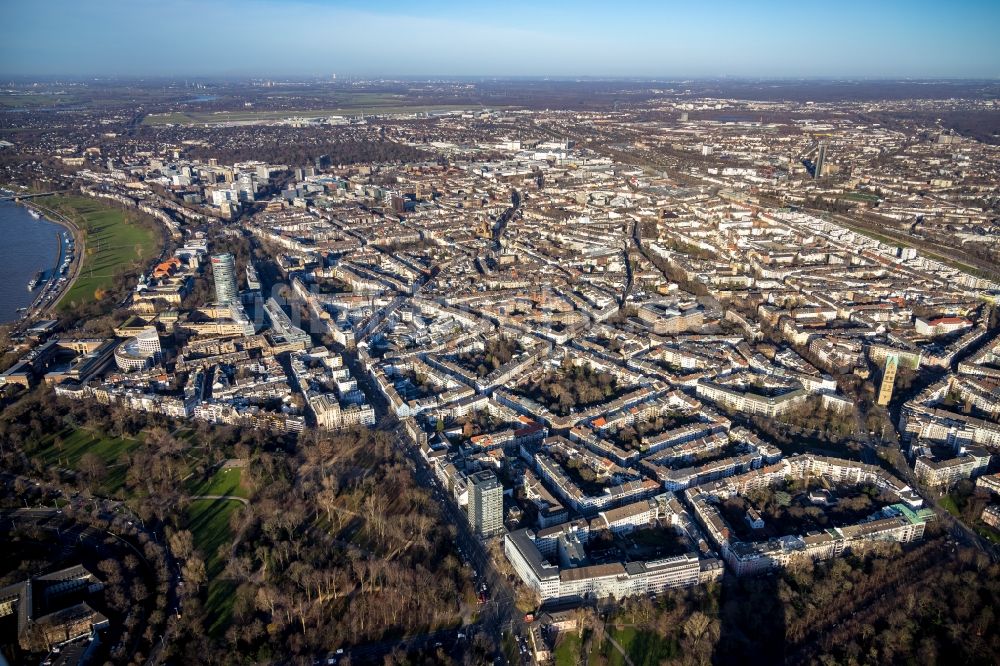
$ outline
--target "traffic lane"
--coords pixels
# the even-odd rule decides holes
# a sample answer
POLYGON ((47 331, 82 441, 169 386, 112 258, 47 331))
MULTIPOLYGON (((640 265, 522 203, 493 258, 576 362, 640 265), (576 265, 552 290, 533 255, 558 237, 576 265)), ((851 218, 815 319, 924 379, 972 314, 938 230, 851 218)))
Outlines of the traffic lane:
MULTIPOLYGON (((463 633, 461 629, 446 629, 405 639, 365 645, 351 648, 345 650, 345 656, 349 655, 352 661, 361 660, 361 663, 370 663, 374 660, 380 661, 397 649, 408 651, 424 649, 428 647, 446 647, 453 648, 459 640, 458 634, 463 633)), ((332 658, 336 655, 328 655, 332 658)))

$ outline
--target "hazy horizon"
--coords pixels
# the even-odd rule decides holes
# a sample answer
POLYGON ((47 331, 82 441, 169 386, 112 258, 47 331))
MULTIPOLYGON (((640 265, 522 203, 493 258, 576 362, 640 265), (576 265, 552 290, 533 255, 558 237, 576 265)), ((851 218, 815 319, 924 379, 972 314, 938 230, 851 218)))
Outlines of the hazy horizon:
POLYGON ((202 4, 188 0, 160 3, 143 0, 95 0, 86 4, 59 0, 43 4, 14 0, 4 11, 8 29, 0 49, 1 72, 8 77, 328 77, 332 74, 361 77, 679 79, 938 79, 1000 79, 1000 42, 994 35, 1000 20, 1000 5, 974 0, 947 4, 927 1, 878 3, 878 7, 853 1, 823 7, 782 1, 752 4, 727 1, 712 4, 631 2, 614 5, 592 2, 552 2, 540 7, 525 1, 474 5, 444 0, 422 3, 382 2, 376 9, 362 2, 248 0, 237 5, 202 4))
POLYGON ((178 72, 170 74, 22 74, 0 71, 0 80, 22 83, 27 82, 72 82, 125 82, 160 81, 174 83, 241 83, 251 81, 267 81, 276 85, 304 83, 316 84, 352 81, 398 81, 431 82, 548 81, 564 83, 583 82, 662 83, 713 83, 718 82, 769 83, 903 83, 911 82, 931 84, 938 83, 1000 82, 1000 77, 950 76, 747 76, 644 76, 623 74, 603 76, 580 74, 453 74, 431 73, 400 74, 389 72, 358 74, 333 72, 325 74, 293 73, 278 72, 267 74, 243 73, 223 74, 178 72))

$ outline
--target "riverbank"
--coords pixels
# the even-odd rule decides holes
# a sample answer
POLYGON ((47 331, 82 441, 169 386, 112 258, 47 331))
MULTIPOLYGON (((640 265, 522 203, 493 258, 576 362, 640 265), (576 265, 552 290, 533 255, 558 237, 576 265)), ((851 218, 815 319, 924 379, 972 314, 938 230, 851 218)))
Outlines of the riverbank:
POLYGON ((58 302, 59 309, 101 300, 106 294, 115 290, 115 277, 123 271, 138 270, 142 261, 155 257, 160 237, 155 229, 130 219, 126 211, 93 197, 60 194, 35 200, 35 204, 56 215, 79 230, 76 269, 67 289, 58 302))
POLYGON ((47 303, 40 303, 50 289, 53 280, 58 280, 59 268, 64 257, 65 244, 61 243, 56 265, 48 282, 28 311, 28 315, 42 315, 58 305, 67 292, 71 289, 79 275, 86 251, 86 239, 78 225, 66 216, 51 209, 37 204, 35 199, 21 202, 27 208, 34 210, 46 220, 62 227, 70 233, 74 241, 74 257, 65 275, 66 279, 61 288, 52 293, 47 303))
POLYGON ((4 235, 4 241, 0 246, 0 301, 0 323, 14 323, 26 317, 39 314, 36 309, 52 291, 59 279, 59 270, 63 255, 63 233, 68 229, 67 225, 46 215, 34 208, 8 200, 0 202, 0 229, 4 235), (27 288, 30 281, 40 273, 43 281, 33 289, 27 288))
MULTIPOLYGON (((18 216, 22 227, 30 217, 39 216, 42 223, 72 234, 74 241, 74 255, 65 275, 61 274, 65 245, 60 244, 53 268, 49 264, 48 254, 44 252, 45 264, 31 263, 31 270, 23 275, 13 268, 9 269, 0 284, 27 283, 33 274, 44 269, 48 276, 48 282, 35 299, 26 300, 26 292, 15 293, 8 289, 13 307, 4 308, 0 301, 0 323, 12 323, 53 316, 57 312, 63 312, 83 307, 89 317, 100 310, 92 307, 108 295, 120 291, 116 279, 121 275, 141 272, 143 262, 155 257, 161 248, 163 239, 158 229, 133 218, 129 211, 95 197, 59 192, 38 194, 25 190, 20 193, 36 197, 15 202, 11 199, 0 201, 3 205, 21 212, 30 211, 30 215, 18 216)), ((12 255, 23 257, 39 257, 40 240, 36 237, 24 245, 12 255)), ((5 196, 18 196, 18 192, 0 186, 5 196)), ((0 256, 7 265, 11 257, 0 248, 0 256)))

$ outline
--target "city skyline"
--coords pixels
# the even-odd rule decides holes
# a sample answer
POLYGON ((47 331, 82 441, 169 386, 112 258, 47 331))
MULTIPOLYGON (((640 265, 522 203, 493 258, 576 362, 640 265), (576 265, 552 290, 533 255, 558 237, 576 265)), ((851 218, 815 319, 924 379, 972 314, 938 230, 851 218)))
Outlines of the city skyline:
POLYGON ((1000 19, 1000 7, 974 0, 946 6, 937 2, 885 3, 875 8, 852 2, 828 9, 773 2, 750 8, 729 1, 711 7, 633 2, 610 9, 596 3, 550 3, 541 8, 521 2, 505 3, 502 14, 494 7, 435 1, 416 9, 398 2, 384 3, 376 9, 354 2, 252 0, 237 11, 184 1, 171 4, 169 11, 155 3, 102 0, 84 5, 59 1, 44 9, 19 1, 8 7, 9 34, 0 48, 3 75, 126 76, 299 76, 350 75, 523 76, 809 78, 1000 78, 1000 46, 990 33, 1000 19))

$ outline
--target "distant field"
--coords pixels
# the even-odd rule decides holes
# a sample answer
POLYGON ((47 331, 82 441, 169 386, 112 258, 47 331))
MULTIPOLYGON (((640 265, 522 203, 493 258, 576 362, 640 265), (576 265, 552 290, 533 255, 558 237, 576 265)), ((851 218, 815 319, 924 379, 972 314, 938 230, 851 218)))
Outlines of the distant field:
POLYGON ((8 109, 29 109, 67 107, 80 103, 80 98, 72 94, 47 93, 21 94, 0 94, 0 107, 8 109))
POLYGON ((159 239, 154 232, 140 225, 127 223, 125 213, 90 197, 58 195, 39 199, 39 203, 63 213, 86 231, 86 252, 82 271, 77 279, 60 301, 60 308, 95 299, 98 292, 112 286, 115 273, 137 259, 149 259, 155 255, 159 239))
POLYGON ((172 124, 177 125, 184 125, 193 124, 191 117, 183 113, 177 112, 172 113, 156 114, 147 115, 141 122, 146 125, 152 125, 156 126, 172 124))
POLYGON ((873 194, 864 192, 850 192, 839 198, 846 200, 861 202, 876 203, 879 201, 879 197, 873 194))
POLYGON ((214 636, 220 636, 231 623, 235 589, 234 583, 221 577, 226 562, 219 554, 219 548, 231 542, 233 537, 230 525, 231 515, 242 506, 236 500, 192 500, 188 508, 188 521, 187 528, 192 532, 194 545, 204 555, 208 581, 205 611, 210 619, 209 633, 214 636))
POLYGON ((241 122, 256 122, 282 120, 292 118, 315 118, 336 115, 344 116, 382 114, 391 115, 462 110, 476 108, 475 105, 455 105, 409 106, 396 104, 391 105, 354 106, 309 110, 195 112, 193 111, 150 114, 143 119, 143 124, 156 126, 170 124, 182 125, 213 124, 241 122))

